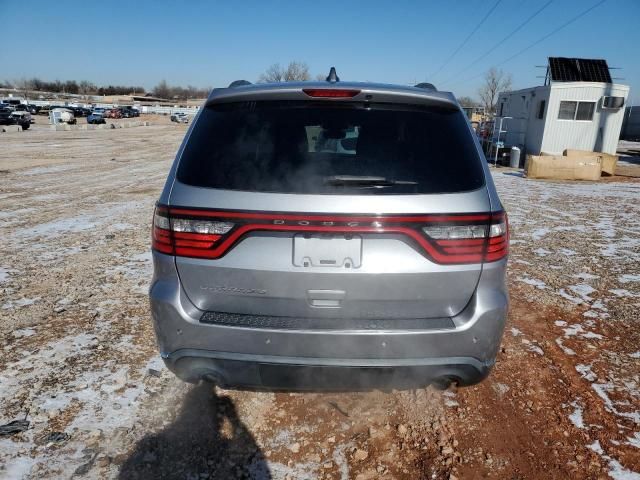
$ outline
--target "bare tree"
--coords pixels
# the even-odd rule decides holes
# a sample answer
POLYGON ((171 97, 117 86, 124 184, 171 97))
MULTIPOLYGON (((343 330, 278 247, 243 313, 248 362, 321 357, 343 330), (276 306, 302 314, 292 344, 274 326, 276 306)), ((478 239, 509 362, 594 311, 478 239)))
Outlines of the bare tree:
POLYGON ((98 88, 90 82, 86 80, 83 80, 79 82, 78 86, 78 90, 81 95, 85 95, 85 96, 94 91, 98 88))
POLYGON ((13 82, 14 88, 20 90, 25 99, 29 98, 30 91, 34 89, 33 81, 24 77, 20 79, 13 82))
POLYGON ((303 62, 293 61, 288 64, 287 68, 283 68, 277 63, 272 65, 262 74, 260 76, 258 81, 262 83, 270 83, 286 81, 306 81, 310 80, 310 77, 308 65, 303 62))
POLYGON ((461 96, 457 98, 461 106, 466 107, 474 107, 478 106, 478 102, 472 98, 467 96, 461 96))
POLYGON ((289 64, 285 73, 285 81, 306 81, 310 80, 310 77, 308 65, 303 62, 293 61, 289 63, 289 64))
POLYGON ((167 99, 171 97, 172 93, 170 88, 165 80, 163 78, 158 85, 154 87, 153 92, 154 96, 158 97, 159 98, 167 99))
POLYGON ((280 64, 276 63, 271 65, 263 74, 261 74, 258 81, 262 83, 269 83, 282 82, 284 78, 284 71, 281 67, 280 64))
POLYGON ((481 102, 488 112, 495 112, 495 110, 498 94, 502 92, 510 90, 512 83, 511 75, 504 72, 492 66, 485 74, 484 79, 484 84, 479 88, 478 93, 481 99, 481 102))

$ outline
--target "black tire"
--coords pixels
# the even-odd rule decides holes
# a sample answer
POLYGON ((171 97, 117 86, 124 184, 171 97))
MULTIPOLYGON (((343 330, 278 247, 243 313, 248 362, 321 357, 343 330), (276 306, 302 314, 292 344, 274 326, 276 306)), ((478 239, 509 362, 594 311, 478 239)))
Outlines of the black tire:
POLYGON ((21 125, 23 130, 28 130, 30 127, 30 123, 26 123, 21 125))

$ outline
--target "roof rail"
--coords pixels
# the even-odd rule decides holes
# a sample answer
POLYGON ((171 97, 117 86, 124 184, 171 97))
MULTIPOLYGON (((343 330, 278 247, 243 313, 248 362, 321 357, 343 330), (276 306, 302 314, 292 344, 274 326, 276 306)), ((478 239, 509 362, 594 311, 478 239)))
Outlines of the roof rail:
POLYGON ((251 85, 251 82, 250 82, 246 80, 235 80, 229 84, 228 88, 232 88, 240 86, 251 85))
POLYGON ((431 83, 426 82, 422 82, 415 85, 415 88, 419 88, 428 90, 432 90, 437 91, 437 88, 431 83))

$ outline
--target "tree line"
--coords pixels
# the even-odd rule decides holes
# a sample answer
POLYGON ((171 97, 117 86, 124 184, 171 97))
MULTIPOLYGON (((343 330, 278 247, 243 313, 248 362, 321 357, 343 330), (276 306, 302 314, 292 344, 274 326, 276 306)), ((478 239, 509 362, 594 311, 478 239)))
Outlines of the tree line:
POLYGON ((114 85, 99 86, 89 81, 78 81, 72 80, 62 81, 58 80, 48 81, 35 77, 28 79, 24 78, 16 80, 10 80, 0 81, 0 88, 18 89, 26 98, 37 92, 46 92, 66 94, 89 95, 143 95, 147 94, 157 97, 170 100, 174 99, 185 100, 191 98, 205 98, 208 94, 211 88, 199 88, 190 85, 186 87, 168 85, 164 79, 149 92, 142 86, 114 85))
MULTIPOLYGON (((59 80, 47 81, 35 78, 0 82, 0 88, 14 88, 20 90, 25 97, 36 91, 59 93, 87 95, 143 95, 148 94, 143 86, 130 86, 116 85, 98 86, 91 82, 85 80, 81 81, 69 80, 63 82, 59 80)), ((479 102, 467 96, 458 97, 459 103, 463 106, 483 106, 489 112, 495 112, 498 93, 510 90, 512 82, 510 75, 493 67, 485 73, 482 85, 478 90, 479 102)), ((258 82, 309 81, 311 77, 308 65, 301 61, 293 61, 284 67, 279 64, 273 64, 258 78, 258 82)), ((169 100, 183 100, 207 97, 211 88, 200 88, 190 85, 186 87, 170 85, 163 79, 148 93, 152 96, 169 100)), ((319 73, 314 79, 321 81, 325 80, 325 75, 319 73)))
POLYGON ((87 95, 127 95, 132 93, 141 94, 145 93, 144 87, 140 86, 126 86, 118 85, 98 86, 91 82, 85 80, 81 81, 71 80, 62 81, 58 80, 52 81, 48 81, 35 77, 30 79, 6 80, 0 83, 0 87, 5 88, 13 88, 25 92, 38 92, 36 91, 59 93, 87 95))

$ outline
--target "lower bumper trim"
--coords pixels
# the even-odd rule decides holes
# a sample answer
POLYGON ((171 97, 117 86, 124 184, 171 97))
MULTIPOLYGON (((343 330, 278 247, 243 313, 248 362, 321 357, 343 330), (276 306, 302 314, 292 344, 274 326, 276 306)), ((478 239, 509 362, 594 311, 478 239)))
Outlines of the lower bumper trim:
POLYGON ((213 380, 222 387, 299 390, 359 390, 377 388, 419 388, 434 383, 441 384, 454 381, 461 385, 476 384, 488 375, 493 365, 468 357, 454 357, 415 359, 407 358, 383 359, 343 359, 267 356, 197 350, 181 350, 163 355, 167 367, 184 381, 196 382, 204 378, 213 380))

